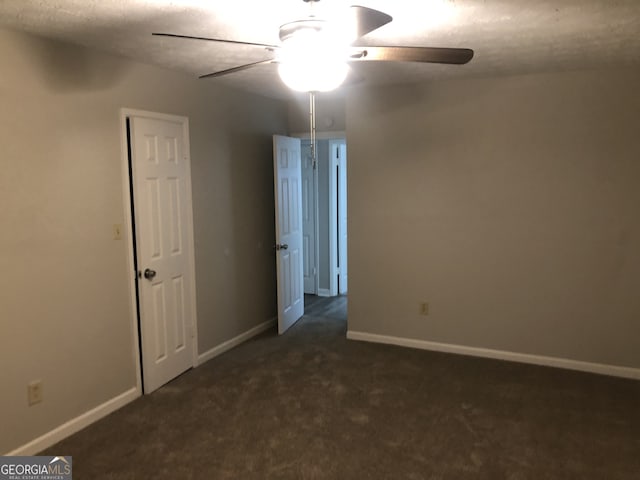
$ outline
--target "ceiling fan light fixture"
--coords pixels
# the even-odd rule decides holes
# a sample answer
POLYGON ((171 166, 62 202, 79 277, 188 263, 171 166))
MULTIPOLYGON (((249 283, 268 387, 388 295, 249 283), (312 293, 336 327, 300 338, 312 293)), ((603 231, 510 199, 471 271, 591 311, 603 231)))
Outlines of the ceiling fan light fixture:
POLYGON ((341 42, 336 42, 334 37, 321 29, 311 28, 300 28, 283 40, 283 45, 280 51, 278 60, 279 64, 278 71, 283 82, 290 88, 297 91, 312 92, 323 92, 332 90, 340 86, 344 82, 349 70, 347 63, 347 50, 341 42))
MULTIPOLYGON (((411 46, 379 46, 371 45, 352 48, 353 40, 358 39, 390 23, 394 19, 386 13, 365 6, 352 5, 346 10, 337 7, 331 16, 327 11, 322 15, 316 15, 315 4, 320 0, 303 0, 313 7, 309 16, 279 26, 279 44, 267 44, 228 39, 153 32, 157 36, 197 40, 259 48, 264 50, 262 59, 206 74, 198 78, 219 77, 267 64, 279 64, 279 74, 283 82, 292 89, 311 93, 332 90, 343 83, 349 71, 349 65, 360 61, 434 63, 453 65, 467 64, 474 56, 473 50, 466 48, 425 47, 411 46)), ((444 3, 451 0, 433 0, 444 3)), ((421 19, 425 15, 413 15, 421 19)))
POLYGON ((333 90, 340 86, 344 81, 348 73, 349 68, 346 62, 324 63, 298 63, 284 62, 279 64, 278 71, 280 77, 285 84, 293 90, 303 92, 324 92, 333 90))

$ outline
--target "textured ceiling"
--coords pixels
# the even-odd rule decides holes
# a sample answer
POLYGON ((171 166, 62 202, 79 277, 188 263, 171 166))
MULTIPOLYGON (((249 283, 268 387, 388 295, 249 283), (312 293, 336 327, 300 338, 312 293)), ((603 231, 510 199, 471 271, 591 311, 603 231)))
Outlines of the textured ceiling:
MULTIPOLYGON (((429 64, 360 63, 355 67, 368 84, 402 83, 463 76, 478 76, 605 68, 640 67, 640 0, 365 0, 350 2, 342 0, 322 0, 318 6, 330 11, 354 3, 381 10, 393 16, 394 21, 363 38, 361 44, 460 47, 473 48, 476 54, 470 64, 462 66, 446 66, 429 64)), ((0 0, 0 26, 21 30, 110 52, 197 76, 266 58, 264 49, 150 36, 152 31, 158 31, 198 36, 208 36, 271 44, 278 43, 278 27, 283 23, 305 17, 310 7, 300 0, 0 0)), ((264 65, 228 76, 203 80, 222 84, 277 98, 287 98, 291 94, 282 84, 273 65, 264 65)))

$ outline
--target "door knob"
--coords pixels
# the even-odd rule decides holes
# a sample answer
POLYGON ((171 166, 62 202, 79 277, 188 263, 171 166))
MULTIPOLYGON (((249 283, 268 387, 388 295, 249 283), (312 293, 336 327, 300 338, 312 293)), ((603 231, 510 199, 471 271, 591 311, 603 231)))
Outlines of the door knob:
POLYGON ((144 270, 144 277, 149 280, 151 280, 155 277, 157 272, 148 268, 144 270))
POLYGON ((288 248, 288 244, 276 244, 275 248, 276 248, 277 251, 282 250, 287 250, 288 248))

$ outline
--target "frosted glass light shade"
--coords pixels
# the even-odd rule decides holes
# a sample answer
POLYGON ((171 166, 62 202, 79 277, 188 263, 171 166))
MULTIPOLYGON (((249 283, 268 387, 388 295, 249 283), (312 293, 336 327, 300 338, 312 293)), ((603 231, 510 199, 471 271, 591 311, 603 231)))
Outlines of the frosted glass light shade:
POLYGON ((296 63, 286 62, 280 63, 278 70, 280 76, 284 83, 290 88, 297 91, 310 92, 323 92, 332 90, 340 86, 344 81, 348 72, 348 65, 344 62, 312 62, 296 63))
POLYGON ((320 92, 333 90, 343 83, 347 75, 349 68, 346 62, 346 53, 342 47, 333 40, 331 36, 312 29, 304 29, 297 32, 285 41, 280 55, 278 72, 284 83, 290 88, 297 91, 320 92))

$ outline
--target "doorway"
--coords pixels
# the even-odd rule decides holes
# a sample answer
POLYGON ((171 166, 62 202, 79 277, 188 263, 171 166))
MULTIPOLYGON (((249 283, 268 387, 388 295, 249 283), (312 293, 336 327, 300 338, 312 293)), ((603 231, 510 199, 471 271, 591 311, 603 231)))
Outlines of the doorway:
POLYGON ((197 364, 197 348, 194 251, 188 123, 188 118, 123 108, 121 115, 123 134, 123 168, 125 183, 125 208, 130 270, 130 287, 137 349, 140 358, 137 367, 139 388, 145 393, 151 392, 197 364))
POLYGON ((347 149, 346 138, 326 138, 317 140, 317 164, 312 166, 311 160, 310 143, 308 139, 303 139, 301 144, 302 162, 303 230, 304 239, 303 246, 304 250, 305 294, 318 296, 323 297, 331 297, 346 294, 348 286, 347 213, 347 149))

